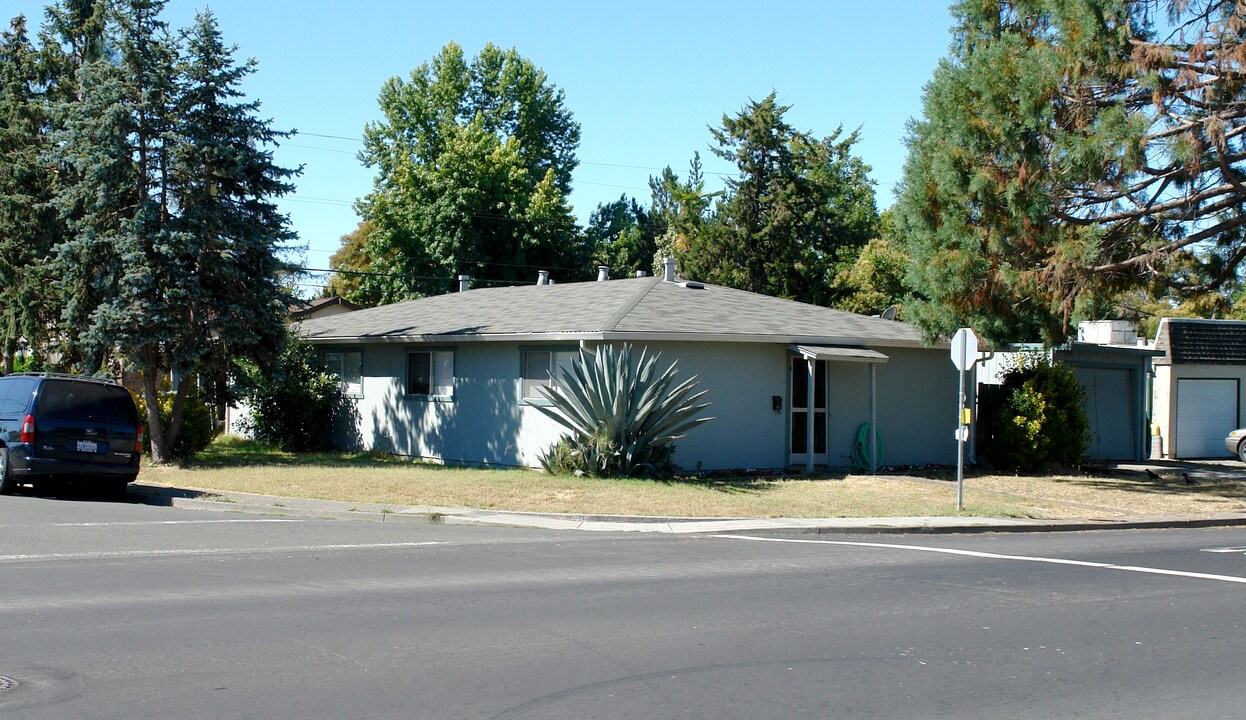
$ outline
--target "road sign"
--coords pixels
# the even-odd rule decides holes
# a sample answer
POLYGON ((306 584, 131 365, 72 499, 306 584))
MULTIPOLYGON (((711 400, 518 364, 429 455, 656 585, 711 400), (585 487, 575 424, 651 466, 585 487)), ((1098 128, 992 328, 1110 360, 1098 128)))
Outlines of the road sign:
POLYGON ((971 412, 966 406, 965 373, 974 367, 978 358, 978 339, 972 328, 959 328, 951 342, 951 358, 958 371, 959 387, 957 428, 955 435, 957 442, 957 511, 963 510, 964 445, 968 438, 968 424, 972 418, 971 412))
POLYGON ((955 334, 951 342, 951 358, 957 369, 963 372, 971 368, 977 359, 978 351, 978 339, 972 328, 960 328, 955 334))

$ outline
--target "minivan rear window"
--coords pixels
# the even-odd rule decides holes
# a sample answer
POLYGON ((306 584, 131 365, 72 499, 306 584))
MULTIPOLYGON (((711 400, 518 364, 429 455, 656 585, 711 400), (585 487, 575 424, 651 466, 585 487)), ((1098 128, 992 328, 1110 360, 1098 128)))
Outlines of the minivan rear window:
POLYGON ((23 377, 0 378, 0 415, 13 415, 26 413, 29 403, 30 397, 35 387, 36 382, 33 378, 23 377))
POLYGON ((52 418, 71 420, 89 420, 99 422, 134 425, 139 425, 134 400, 123 387, 86 382, 72 382, 48 380, 41 387, 36 409, 40 415, 52 418))

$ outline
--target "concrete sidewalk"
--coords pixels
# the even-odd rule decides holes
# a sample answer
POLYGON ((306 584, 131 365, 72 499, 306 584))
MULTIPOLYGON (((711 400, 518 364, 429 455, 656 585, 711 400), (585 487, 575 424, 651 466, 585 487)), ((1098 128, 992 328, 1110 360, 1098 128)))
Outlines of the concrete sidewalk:
POLYGON ((280 516, 383 522, 404 522, 479 525, 605 532, 636 532, 678 534, 741 532, 769 534, 911 533, 1036 532, 1185 527, 1211 527, 1246 525, 1246 512, 1189 515, 1143 516, 1104 518, 1042 519, 967 517, 813 518, 701 518, 533 513, 464 508, 387 505, 266 496, 243 493, 189 490, 141 483, 131 486, 130 494, 142 502, 192 509, 280 516))

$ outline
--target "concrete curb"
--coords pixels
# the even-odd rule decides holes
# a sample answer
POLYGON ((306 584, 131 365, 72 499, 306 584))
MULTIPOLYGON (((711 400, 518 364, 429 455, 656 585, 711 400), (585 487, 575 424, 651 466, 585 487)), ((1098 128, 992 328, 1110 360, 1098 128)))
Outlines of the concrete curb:
POLYGON ((536 513, 465 508, 400 506, 267 496, 242 493, 197 490, 145 484, 132 484, 130 493, 180 508, 211 511, 357 521, 471 525, 599 532, 634 532, 668 534, 699 534, 737 532, 768 535, 875 534, 898 533, 942 534, 1000 532, 1083 532, 1087 531, 1246 526, 1246 513, 1106 518, 1040 519, 957 517, 841 518, 702 518, 536 513))

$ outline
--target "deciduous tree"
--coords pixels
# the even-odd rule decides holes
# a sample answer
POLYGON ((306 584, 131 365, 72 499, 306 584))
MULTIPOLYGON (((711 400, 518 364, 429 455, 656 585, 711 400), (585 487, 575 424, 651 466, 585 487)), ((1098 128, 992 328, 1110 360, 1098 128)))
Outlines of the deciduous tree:
POLYGON ((361 160, 377 169, 373 192, 359 202, 360 214, 374 227, 369 244, 372 268, 384 273, 362 278, 361 287, 386 302, 450 291, 455 274, 502 280, 529 279, 534 267, 586 267, 591 263, 591 251, 577 229, 567 200, 580 128, 564 105, 564 96, 530 60, 488 44, 469 64, 459 46, 451 42, 435 59, 413 70, 408 81, 393 77, 383 85, 379 100, 384 119, 366 126, 361 160))

